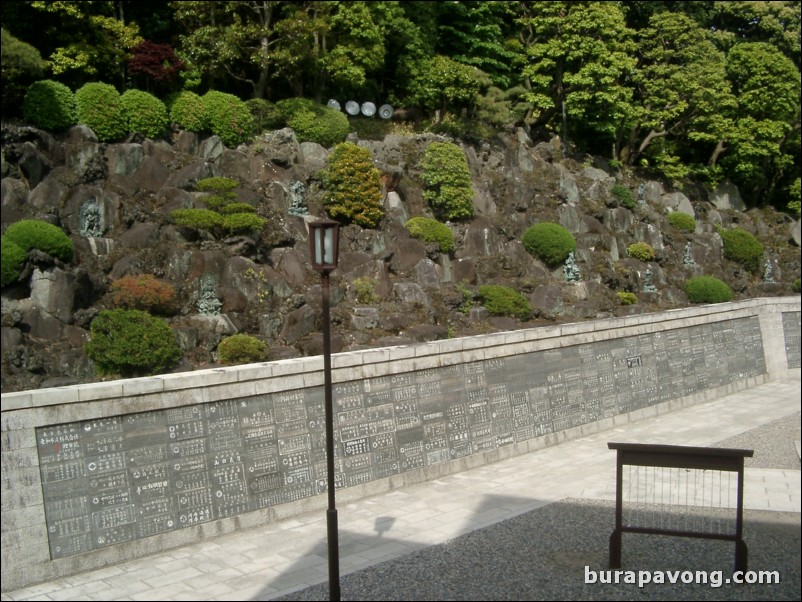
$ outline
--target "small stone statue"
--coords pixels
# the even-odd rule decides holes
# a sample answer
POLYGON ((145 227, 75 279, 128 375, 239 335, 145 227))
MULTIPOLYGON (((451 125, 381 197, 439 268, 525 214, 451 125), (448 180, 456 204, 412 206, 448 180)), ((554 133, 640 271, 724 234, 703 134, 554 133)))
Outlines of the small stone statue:
POLYGON ((683 257, 683 264, 686 266, 692 266, 697 265, 692 255, 692 246, 689 240, 686 244, 683 257))
POLYGON ((644 281, 643 292, 657 292, 657 288, 653 285, 653 273, 651 267, 652 266, 648 266, 645 274, 644 281))
POLYGON ((222 304, 216 296, 215 289, 215 284, 213 278, 209 277, 205 277, 201 279, 201 285, 199 298, 197 305, 199 312, 203 315, 219 315, 222 304))
POLYGON ((772 274, 773 272, 773 265, 771 259, 767 258, 764 263, 763 281, 769 283, 774 283, 775 281, 772 274))
POLYGON ((579 269, 575 261, 574 253, 570 252, 566 261, 565 265, 563 269, 564 277, 565 282, 577 282, 581 280, 581 274, 579 269))
POLYGON ((303 197, 305 190, 303 182, 299 181, 294 181, 289 185, 290 199, 290 206, 288 210, 288 214, 295 216, 303 216, 309 214, 308 210, 303 201, 303 197))
POLYGON ((87 238, 91 238, 100 237, 103 233, 100 208, 95 200, 86 203, 81 207, 80 214, 80 231, 81 235, 87 238))
POLYGON ((646 187, 645 183, 641 182, 638 187, 637 198, 638 203, 642 206, 646 205, 645 195, 646 187))

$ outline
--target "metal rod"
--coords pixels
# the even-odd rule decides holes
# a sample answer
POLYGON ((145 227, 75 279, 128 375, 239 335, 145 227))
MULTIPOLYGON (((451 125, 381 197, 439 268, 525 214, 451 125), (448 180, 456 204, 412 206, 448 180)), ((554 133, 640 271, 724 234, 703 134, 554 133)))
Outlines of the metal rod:
POLYGON ((339 569, 338 523, 335 499, 335 474, 333 413, 331 367, 330 322, 329 281, 329 271, 322 271, 323 313, 323 340, 326 440, 328 506, 327 517, 328 560, 330 600, 339 602, 341 598, 340 590, 339 569))

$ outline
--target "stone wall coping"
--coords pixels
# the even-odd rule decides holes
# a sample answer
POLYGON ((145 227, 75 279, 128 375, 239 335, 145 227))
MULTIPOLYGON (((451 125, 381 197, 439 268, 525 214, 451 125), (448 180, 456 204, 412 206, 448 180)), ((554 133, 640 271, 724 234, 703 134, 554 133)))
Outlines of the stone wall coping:
MULTIPOLYGON (((757 298, 734 302, 696 306, 653 313, 525 329, 423 343, 345 352, 332 354, 332 377, 334 382, 366 378, 386 372, 386 368, 375 369, 389 361, 397 362, 399 373, 516 354, 521 352, 561 347, 694 325, 708 322, 711 315, 727 315, 727 320, 754 315, 759 307, 764 312, 800 311, 800 296, 757 298)), ((272 392, 291 389, 294 385, 315 386, 323 383, 323 356, 314 356, 143 377, 0 394, 3 412, 68 404, 139 398, 166 393, 202 389, 204 401, 230 396, 226 386, 236 387, 239 392, 272 392), (299 383, 293 376, 301 376, 299 383)))

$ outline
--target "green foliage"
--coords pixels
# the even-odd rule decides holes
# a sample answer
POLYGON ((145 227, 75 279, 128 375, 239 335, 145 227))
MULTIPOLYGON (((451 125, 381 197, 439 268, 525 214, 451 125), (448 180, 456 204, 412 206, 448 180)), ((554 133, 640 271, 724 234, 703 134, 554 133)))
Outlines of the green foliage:
POLYGON ((126 276, 114 281, 111 285, 109 293, 111 303, 117 308, 142 310, 157 314, 168 315, 175 312, 176 290, 172 285, 149 274, 133 276, 126 276))
POLYGON ((220 211, 227 206, 233 203, 237 197, 236 190, 240 185, 238 181, 227 177, 210 177, 199 180, 196 185, 197 190, 203 192, 212 192, 210 196, 204 198, 204 201, 208 208, 216 211, 220 211))
POLYGON ((714 303, 727 302, 732 299, 732 291, 726 283, 717 278, 708 276, 699 276, 686 281, 684 289, 687 296, 691 303, 714 303))
POLYGON ((454 249, 453 233, 448 226, 430 218, 422 217, 413 217, 404 224, 411 236, 429 242, 435 242, 439 243, 440 252, 449 253, 454 249))
POLYGON ((497 285, 485 285, 479 287, 479 294, 484 306, 492 315, 501 316, 509 316, 524 320, 528 319, 531 315, 532 308, 527 299, 520 293, 508 287, 497 285))
POLYGON ((421 166, 424 185, 424 198, 429 204, 438 218, 449 220, 467 219, 473 216, 473 202, 474 192, 468 163, 462 149, 451 143, 433 142, 427 146, 421 166))
POLYGON ((802 292, 802 281, 798 278, 794 280, 792 284, 792 288, 793 292, 798 293, 802 292))
POLYGON ((71 262, 74 250, 72 241, 60 228, 47 222, 36 220, 22 220, 9 226, 6 231, 4 237, 17 245, 27 253, 30 249, 37 249, 65 262, 71 262))
POLYGON ((294 113, 287 123, 288 127, 292 128, 300 142, 315 142, 327 148, 344 141, 350 130, 347 117, 342 113, 331 108, 320 105, 313 110, 300 110, 294 113))
POLYGON ((719 227, 718 232, 722 238, 724 255, 727 258, 740 264, 753 273, 757 273, 761 269, 763 259, 764 249, 761 243, 750 233, 739 228, 728 230, 719 227))
POLYGON ((151 139, 159 138, 167 132, 169 125, 167 110, 163 102, 151 94, 140 90, 132 89, 123 93, 120 99, 128 125, 128 132, 138 132, 151 139))
POLYGON ((635 209, 636 203, 630 190, 627 186, 620 184, 616 184, 611 188, 611 193, 619 205, 631 210, 635 209))
POLYGON ((278 120, 278 113, 274 104, 266 100, 259 98, 253 98, 246 101, 245 102, 254 120, 254 133, 258 134, 266 131, 275 129, 280 126, 278 120))
POLYGON ((218 351, 220 362, 227 365, 236 365, 266 361, 268 352, 266 344, 257 338, 246 334, 235 334, 220 341, 218 345, 218 351))
POLYGON ((486 75, 474 67, 464 64, 442 55, 438 55, 430 59, 423 61, 415 71, 414 77, 410 84, 410 92, 413 99, 421 106, 433 111, 439 109, 443 114, 448 110, 471 106, 476 102, 479 93, 483 86, 487 87, 490 83, 486 75))
POLYGON ((616 294, 621 305, 633 305, 638 303, 637 296, 631 292, 620 291, 616 293, 616 294))
POLYGON ((244 212, 227 214, 222 216, 222 227, 230 233, 241 233, 260 232, 268 221, 251 212, 245 213, 244 212))
POLYGON ((207 230, 211 231, 223 225, 223 216, 216 211, 205 209, 178 209, 171 212, 171 217, 174 223, 179 226, 207 230))
POLYGON ((647 243, 639 241, 631 244, 627 248, 628 255, 644 262, 649 262, 655 260, 655 251, 653 247, 647 243))
POLYGON ((33 83, 44 75, 47 65, 35 47, 20 40, 11 34, 4 28, 0 28, 0 71, 3 83, 2 102, 2 111, 4 116, 18 115, 27 89, 33 83))
POLYGON ((370 151, 351 142, 347 142, 336 145, 328 157, 328 167, 323 174, 323 180, 328 194, 324 203, 331 218, 341 218, 366 228, 375 228, 384 215, 382 203, 382 189, 379 170, 373 165, 370 151))
POLYGON ((181 129, 193 132, 201 132, 207 129, 208 125, 208 120, 205 105, 202 98, 192 91, 185 90, 171 97, 168 102, 171 122, 175 124, 181 129))
POLYGON ((694 217, 686 213, 679 211, 675 211, 668 214, 668 221, 670 225, 680 230, 691 233, 695 232, 696 226, 696 221, 694 217))
POLYGON ((182 353, 174 333, 166 321, 141 310, 114 309, 103 311, 91 322, 89 340, 84 346, 84 352, 96 365, 100 374, 118 375, 125 377, 141 376, 161 373, 175 366, 181 358, 182 353))
POLYGON ((576 242, 573 236, 562 226, 555 223, 543 222, 534 225, 527 229, 522 238, 522 242, 527 251, 544 262, 550 267, 555 267, 564 262, 570 253, 576 251, 576 242))
POLYGON ((461 313, 465 315, 469 314, 473 306, 474 294, 468 287, 466 281, 464 279, 455 285, 456 290, 462 295, 463 300, 458 309, 461 313))
MULTIPOLYGON (((234 202, 222 206, 216 210, 225 215, 235 214, 254 213, 256 212, 256 208, 249 204, 242 202, 234 202)), ((208 206, 208 199, 207 204, 208 206)))
POLYGON ((353 285, 357 302, 366 305, 378 302, 380 299, 376 292, 376 283, 374 279, 366 277, 359 277, 353 281, 353 285))
POLYGON ((77 107, 77 121, 89 127, 101 142, 113 142, 124 138, 128 133, 128 125, 120 94, 113 86, 103 83, 96 82, 86 84, 76 91, 75 96, 77 107))
POLYGON ((57 132, 77 124, 77 113, 75 96, 71 90, 63 84, 50 80, 42 80, 32 84, 25 95, 22 106, 24 119, 42 129, 57 132))
POLYGON ((212 133, 220 137, 224 144, 230 147, 234 147, 249 140, 253 133, 254 121, 250 111, 244 101, 233 95, 215 90, 211 90, 202 96, 209 127, 212 133))
POLYGON ((802 207, 802 190, 800 178, 796 178, 789 188, 789 200, 787 204, 787 207, 798 220, 800 217, 800 211, 802 207))
POLYGON ((0 286, 5 287, 18 281, 21 274, 21 269, 26 259, 27 253, 24 249, 12 241, 3 236, 0 241, 2 255, 1 272, 1 279, 0 286))
POLYGON ((275 127, 285 127, 293 117, 297 113, 304 111, 314 112, 322 106, 310 99, 299 97, 293 97, 278 101, 275 105, 275 127))

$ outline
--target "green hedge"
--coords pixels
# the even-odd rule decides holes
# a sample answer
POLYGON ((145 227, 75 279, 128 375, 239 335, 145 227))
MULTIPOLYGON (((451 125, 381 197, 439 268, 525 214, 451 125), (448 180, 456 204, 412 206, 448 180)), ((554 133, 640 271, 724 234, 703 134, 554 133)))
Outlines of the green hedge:
POLYGON ((556 267, 565 261, 570 253, 576 251, 576 242, 573 236, 562 226, 555 223, 543 222, 534 225, 527 229, 522 238, 522 242, 527 251, 544 262, 550 267, 556 267))
POLYGON ((699 276, 688 280, 685 284, 684 290, 688 298, 691 303, 718 303, 731 301, 732 297, 732 291, 726 283, 717 278, 708 276, 699 276))
POLYGON ((163 102, 151 94, 140 90, 132 89, 122 94, 120 98, 128 125, 128 132, 138 132, 149 138, 154 139, 162 137, 169 129, 169 120, 167 110, 163 102))
POLYGON ((98 82, 86 84, 76 91, 75 95, 77 106, 77 121, 89 127, 101 142, 114 142, 125 138, 129 131, 126 117, 119 92, 111 85, 98 82))
POLYGON ((73 257, 74 249, 72 241, 60 228, 47 222, 36 220, 22 220, 9 226, 4 235, 7 240, 16 244, 26 253, 31 249, 37 249, 65 262, 70 262, 73 257))
POLYGON ((696 221, 694 217, 686 213, 678 211, 668 213, 668 221, 670 225, 680 230, 691 233, 694 233, 696 228, 696 221))
POLYGON ((761 269, 764 251, 762 244, 750 233, 739 228, 728 230, 719 227, 718 231, 723 241, 723 249, 725 257, 742 265, 751 272, 756 273, 761 269))
POLYGON ((194 132, 202 132, 208 128, 208 120, 205 105, 203 99, 198 95, 191 91, 183 91, 168 98, 168 104, 170 121, 183 130, 194 132))
POLYGON ((141 310, 112 309, 103 311, 91 322, 89 340, 84 346, 84 352, 96 365, 101 374, 119 375, 125 377, 142 376, 160 373, 173 368, 183 356, 174 333, 166 321, 141 310))
POLYGON ((366 228, 375 228, 383 217, 381 174, 374 164, 369 150, 350 142, 345 142, 335 146, 328 158, 328 168, 322 173, 324 186, 327 192, 324 203, 330 216, 335 219, 344 219, 366 228))
POLYGON ((349 122, 345 114, 325 106, 321 105, 313 110, 302 109, 298 111, 288 120, 287 125, 295 131, 297 139, 301 142, 314 142, 328 148, 344 141, 350 132, 349 122))
POLYGON ((1 279, 0 286, 5 287, 18 281, 21 274, 21 269, 27 257, 27 252, 21 247, 12 241, 3 236, 0 241, 2 255, 1 272, 1 279))
POLYGON ((233 365, 251 363, 265 361, 267 358, 267 348, 265 343, 255 337, 245 334, 236 334, 223 339, 218 346, 218 351, 220 362, 227 365, 233 365))
POLYGON ((429 242, 435 242, 439 243, 440 252, 449 253, 454 249, 453 232, 448 226, 433 219, 425 217, 414 217, 405 222, 405 227, 414 238, 420 239, 429 242))
POLYGON ((205 209, 178 209, 171 212, 171 217, 174 223, 179 226, 208 230, 212 230, 223 225, 223 216, 216 211, 205 209))
POLYGON ((647 243, 643 242, 637 242, 629 245, 627 248, 628 255, 644 262, 649 262, 655 260, 655 251, 653 247, 647 243))
POLYGON ((530 304, 526 298, 520 293, 508 287, 497 285, 485 285, 479 287, 479 295, 485 308, 493 315, 500 316, 509 316, 524 320, 528 319, 531 315, 532 309, 530 304))
POLYGON ((434 142, 427 147, 421 164, 424 187, 423 196, 439 219, 448 220, 457 220, 473 217, 473 203, 474 191, 470 172, 466 157, 461 148, 454 144, 434 142))
POLYGON ((635 208, 636 204, 631 192, 629 188, 622 184, 617 184, 612 187, 611 192, 612 195, 616 200, 619 205, 631 210, 635 208))
POLYGON ((75 95, 65 84, 50 80, 42 80, 32 84, 28 89, 23 100, 23 115, 25 120, 42 129, 57 132, 69 128, 77 123, 77 109, 75 95))
POLYGON ((202 97, 205 109, 205 114, 208 120, 208 125, 212 133, 220 137, 224 144, 230 147, 234 147, 249 140, 253 136, 254 121, 250 111, 244 101, 233 95, 213 90, 208 92, 202 97))

